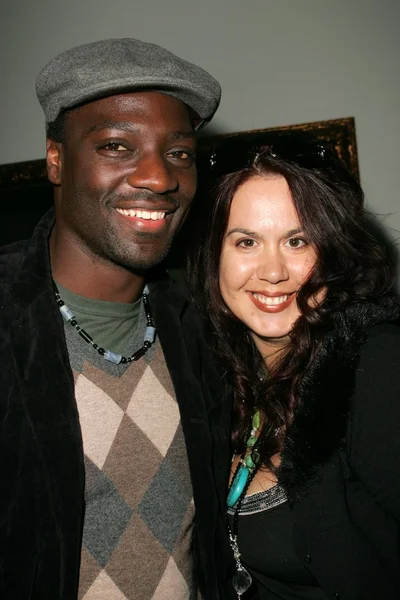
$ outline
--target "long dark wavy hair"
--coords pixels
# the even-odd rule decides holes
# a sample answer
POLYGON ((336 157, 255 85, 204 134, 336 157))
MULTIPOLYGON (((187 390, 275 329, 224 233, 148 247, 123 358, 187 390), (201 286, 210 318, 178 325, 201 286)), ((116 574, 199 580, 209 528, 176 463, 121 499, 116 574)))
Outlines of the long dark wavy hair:
MULTIPOLYGON (((221 177, 213 191, 213 208, 204 225, 189 264, 189 275, 194 297, 209 324, 211 345, 224 363, 234 391, 234 406, 232 428, 233 449, 239 453, 244 451, 251 417, 256 407, 260 409, 265 418, 259 449, 262 461, 270 470, 275 470, 270 459, 282 449, 286 429, 292 421, 300 384, 329 326, 332 312, 340 310, 352 303, 376 299, 388 292, 394 282, 394 267, 390 252, 376 240, 367 226, 363 206, 363 193, 358 183, 339 160, 328 150, 316 161, 306 146, 297 161, 279 155, 269 147, 253 153, 251 160, 246 159, 244 166, 221 177), (296 296, 300 314, 290 334, 290 341, 277 362, 264 378, 265 366, 246 325, 235 317, 225 303, 221 295, 219 283, 220 256, 229 218, 231 202, 238 188, 252 178, 272 175, 281 176, 287 181, 302 228, 317 254, 316 265, 296 296), (324 289, 324 300, 317 306, 310 300, 324 289)), ((218 163, 218 154, 210 159, 218 163)))

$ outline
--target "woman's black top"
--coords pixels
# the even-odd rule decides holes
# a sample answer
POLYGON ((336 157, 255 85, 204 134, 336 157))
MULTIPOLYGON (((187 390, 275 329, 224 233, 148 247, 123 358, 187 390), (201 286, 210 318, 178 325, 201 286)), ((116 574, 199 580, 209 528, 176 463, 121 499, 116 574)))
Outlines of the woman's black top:
MULTIPOLYGON (((278 485, 273 488, 245 498, 238 520, 238 543, 242 562, 252 576, 253 583, 250 589, 242 596, 243 600, 328 600, 326 595, 311 574, 298 559, 294 552, 292 539, 293 527, 292 511, 284 496, 277 498, 278 485), (276 500, 270 501, 274 495, 276 500)), ((228 516, 232 527, 233 521, 232 515, 228 516)))

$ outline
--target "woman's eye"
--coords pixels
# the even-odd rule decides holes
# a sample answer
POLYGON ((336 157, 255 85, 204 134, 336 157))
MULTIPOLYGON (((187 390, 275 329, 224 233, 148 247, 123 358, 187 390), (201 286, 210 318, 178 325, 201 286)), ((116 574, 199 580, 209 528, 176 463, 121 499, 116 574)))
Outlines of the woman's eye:
POLYGON ((244 240, 240 240, 237 242, 237 246, 240 247, 248 249, 249 248, 253 248, 255 244, 255 241, 251 239, 242 239, 244 240))
POLYGON ((288 246, 295 249, 303 247, 307 245, 307 243, 304 239, 300 238, 290 238, 287 242, 288 246))

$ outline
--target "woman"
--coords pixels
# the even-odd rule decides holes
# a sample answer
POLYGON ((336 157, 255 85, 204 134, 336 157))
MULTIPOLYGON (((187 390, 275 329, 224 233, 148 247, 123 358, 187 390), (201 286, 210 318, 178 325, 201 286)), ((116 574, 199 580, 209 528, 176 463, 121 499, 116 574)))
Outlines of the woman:
POLYGON ((209 162, 215 176, 220 177, 215 193, 215 205, 191 274, 195 296, 209 321, 212 347, 224 362, 233 388, 234 406, 231 428, 232 456, 230 483, 227 493, 227 525, 234 557, 232 584, 239 599, 394 600, 400 598, 400 303, 390 292, 394 277, 388 251, 375 240, 365 222, 362 190, 335 155, 320 142, 298 134, 271 136, 258 148, 232 141, 213 152, 209 162))

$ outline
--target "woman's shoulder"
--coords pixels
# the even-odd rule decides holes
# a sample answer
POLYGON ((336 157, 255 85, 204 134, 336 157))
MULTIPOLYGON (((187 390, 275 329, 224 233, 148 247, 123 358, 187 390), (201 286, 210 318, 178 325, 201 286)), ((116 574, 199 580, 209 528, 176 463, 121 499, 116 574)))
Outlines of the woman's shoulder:
MULTIPOLYGON (((359 437, 365 440, 365 435, 379 445, 384 442, 386 436, 396 434, 400 425, 400 322, 393 313, 392 318, 372 324, 367 330, 360 351, 355 377, 355 385, 352 403, 352 421, 355 438, 359 437)), ((363 444, 359 444, 359 450, 363 449, 363 444)))
POLYGON ((361 352, 361 359, 368 360, 372 359, 378 362, 386 363, 390 357, 400 360, 400 320, 395 320, 385 323, 381 323, 374 325, 368 329, 366 339, 361 352))
POLYGON ((363 482, 375 499, 400 520, 398 498, 400 494, 400 463, 398 459, 400 452, 400 438, 399 434, 400 420, 400 305, 396 297, 388 297, 374 303, 362 303, 358 308, 358 317, 353 310, 350 321, 361 333, 361 343, 358 349, 353 393, 350 402, 348 450, 350 461, 356 474, 363 482))
POLYGON ((383 503, 390 512, 400 520, 400 515, 398 499, 400 494, 400 463, 398 458, 400 453, 400 325, 396 322, 374 324, 368 331, 368 335, 362 347, 356 374, 355 387, 352 402, 350 456, 355 471, 378 501, 383 503))
POLYGON ((362 322, 365 332, 364 342, 361 348, 358 372, 362 374, 369 374, 372 378, 380 380, 384 377, 390 375, 400 380, 400 300, 398 296, 389 296, 375 303, 365 303, 362 309, 362 313, 363 317, 362 322))
POLYGON ((359 360, 370 360, 383 358, 381 353, 399 349, 400 335, 400 300, 398 296, 391 295, 372 301, 361 301, 350 305, 332 314, 332 321, 333 327, 326 336, 328 350, 332 353, 327 356, 337 355, 353 363, 354 359, 359 360))
POLYGON ((360 355, 356 372, 354 402, 354 406, 357 411, 362 413, 361 419, 375 421, 377 412, 381 413, 379 418, 386 423, 395 416, 399 419, 398 424, 400 426, 400 322, 384 323, 375 325, 368 330, 366 338, 360 350, 360 355))
POLYGON ((400 322, 400 297, 396 295, 389 295, 378 299, 355 302, 350 305, 338 313, 337 322, 345 322, 349 328, 362 328, 366 330, 374 329, 379 326, 390 325, 397 326, 400 322))
POLYGON ((374 405, 379 397, 379 402, 385 404, 386 402, 382 395, 388 400, 389 405, 393 406, 392 398, 399 398, 398 406, 400 405, 400 319, 395 317, 384 322, 375 323, 366 329, 364 340, 360 349, 360 355, 356 375, 356 397, 361 397, 364 408, 369 398, 374 405))

